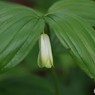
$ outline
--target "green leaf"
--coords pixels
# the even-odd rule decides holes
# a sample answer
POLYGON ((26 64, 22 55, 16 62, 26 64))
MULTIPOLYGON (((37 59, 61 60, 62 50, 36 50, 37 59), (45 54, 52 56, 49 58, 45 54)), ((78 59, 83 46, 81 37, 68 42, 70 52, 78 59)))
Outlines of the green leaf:
POLYGON ((26 56, 31 50, 34 45, 37 41, 41 33, 42 31, 43 33, 44 27, 44 20, 40 18, 39 17, 40 14, 37 12, 29 8, 23 6, 10 4, 2 3, 0 3, 0 73, 2 73, 8 70, 16 65, 23 60, 26 56))
POLYGON ((69 51, 71 55, 79 66, 92 78, 95 78, 95 32, 93 28, 84 20, 81 18, 77 16, 64 13, 65 14, 61 13, 51 13, 53 14, 49 14, 44 18, 46 21, 54 31, 59 39, 66 49, 67 49, 71 50, 69 51))
POLYGON ((12 94, 17 95, 54 95, 54 89, 50 84, 49 82, 44 79, 40 77, 38 77, 34 75, 28 75, 24 76, 20 76, 8 78, 4 80, 0 81, 0 94, 3 95, 14 95, 12 94))
POLYGON ((25 59, 24 58, 25 63, 27 63, 29 64, 25 64, 24 68, 25 67, 26 69, 26 66, 28 71, 31 70, 29 71, 33 70, 37 70, 40 69, 37 63, 38 54, 39 52, 39 47, 37 42, 36 44, 32 49, 25 59), (32 63, 36 63, 35 64, 31 64, 31 57, 32 59, 32 63))
POLYGON ((55 3, 55 4, 50 7, 49 12, 61 11, 59 12, 63 13, 61 12, 65 13, 68 13, 77 15, 83 18, 87 21, 93 26, 95 26, 95 2, 94 1, 86 0, 87 1, 83 0, 61 0, 63 1, 59 1, 55 3))

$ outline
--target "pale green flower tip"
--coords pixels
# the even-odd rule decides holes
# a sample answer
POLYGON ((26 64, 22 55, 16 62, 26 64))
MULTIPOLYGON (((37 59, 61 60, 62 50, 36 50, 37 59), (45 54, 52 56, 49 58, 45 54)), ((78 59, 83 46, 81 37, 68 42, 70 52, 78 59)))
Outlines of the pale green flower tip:
POLYGON ((50 62, 46 63, 48 62, 43 62, 46 60, 43 61, 38 58, 39 60, 38 61, 38 65, 40 68, 47 67, 45 68, 50 68, 54 66, 53 63, 50 62))
POLYGON ((54 64, 49 64, 47 65, 46 63, 45 67, 47 68, 51 68, 53 65, 54 64))
POLYGON ((40 50, 38 58, 38 66, 41 68, 46 67, 47 68, 51 68, 53 66, 54 67, 53 63, 53 59, 52 54, 51 46, 49 38, 47 34, 41 34, 41 36, 39 40, 39 45, 40 49, 39 47, 40 50))
POLYGON ((54 67, 53 63, 49 63, 45 62, 45 63, 40 61, 38 57, 38 66, 41 68, 45 67, 48 68, 54 67))
POLYGON ((47 66, 44 62, 44 67, 42 64, 38 64, 39 67, 41 68, 46 67, 47 68, 51 68, 55 66, 50 64, 48 65, 47 66))

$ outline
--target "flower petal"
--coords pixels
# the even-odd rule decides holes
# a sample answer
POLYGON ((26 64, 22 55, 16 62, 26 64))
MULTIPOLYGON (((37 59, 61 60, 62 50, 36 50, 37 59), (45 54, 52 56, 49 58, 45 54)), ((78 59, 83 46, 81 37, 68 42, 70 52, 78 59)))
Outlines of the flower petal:
POLYGON ((53 59, 52 55, 51 46, 49 38, 47 34, 41 34, 41 36, 39 40, 39 44, 40 50, 38 57, 38 66, 40 67, 44 67, 51 68, 53 65, 53 59))

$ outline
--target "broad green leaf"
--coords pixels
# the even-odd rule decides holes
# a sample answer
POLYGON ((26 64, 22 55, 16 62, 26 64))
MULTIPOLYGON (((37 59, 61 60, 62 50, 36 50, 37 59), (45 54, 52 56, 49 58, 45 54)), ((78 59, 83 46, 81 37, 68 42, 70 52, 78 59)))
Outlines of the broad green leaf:
POLYGON ((27 70, 30 71, 28 70, 32 71, 30 70, 36 70, 40 69, 37 63, 37 61, 39 50, 39 46, 37 42, 36 44, 32 49, 26 58, 24 59, 25 63, 29 63, 24 65, 27 66, 27 70), (31 63, 31 58, 32 58, 32 62, 31 63), (30 64, 32 63, 36 63, 34 64, 30 64))
POLYGON ((59 12, 62 13, 68 13, 77 15, 83 18, 87 21, 93 26, 95 26, 95 2, 94 1, 86 0, 87 1, 81 0, 61 0, 63 1, 59 1, 55 3, 55 4, 50 7, 49 12, 61 11, 59 12))
POLYGON ((24 76, 20 76, 8 78, 4 80, 0 81, 0 94, 3 95, 54 95, 54 89, 50 84, 49 82, 44 79, 40 77, 38 77, 34 75, 26 75, 24 76))
POLYGON ((64 13, 65 14, 61 13, 52 13, 50 14, 49 14, 44 18, 46 21, 54 31, 59 39, 66 49, 67 49, 71 50, 69 51, 71 55, 79 66, 87 73, 90 77, 95 78, 95 32, 93 28, 84 20, 81 18, 77 16, 64 13))
POLYGON ((37 12, 29 8, 23 6, 10 4, 5 4, 5 5, 1 3, 0 4, 0 73, 2 73, 8 70, 16 65, 23 60, 26 56, 31 50, 34 45, 37 41, 41 33, 42 31, 43 33, 44 27, 44 20, 40 18, 39 17, 40 14, 37 12))

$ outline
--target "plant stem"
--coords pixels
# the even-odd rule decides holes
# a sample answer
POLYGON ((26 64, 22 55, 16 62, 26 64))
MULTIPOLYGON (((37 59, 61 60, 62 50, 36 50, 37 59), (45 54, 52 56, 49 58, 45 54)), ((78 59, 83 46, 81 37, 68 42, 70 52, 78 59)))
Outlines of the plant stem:
MULTIPOLYGON (((60 95, 59 90, 59 85, 58 76, 57 76, 55 68, 51 68, 51 71, 53 78, 55 86, 55 95, 60 95)), ((46 24, 47 30, 46 28, 47 32, 48 36, 49 34, 49 37, 51 37, 50 32, 50 28, 48 24, 46 24)), ((50 40, 51 40, 51 39, 50 38, 50 40)))
POLYGON ((55 86, 55 95, 60 95, 59 90, 59 84, 58 77, 56 73, 55 68, 51 68, 52 75, 54 80, 55 86))

